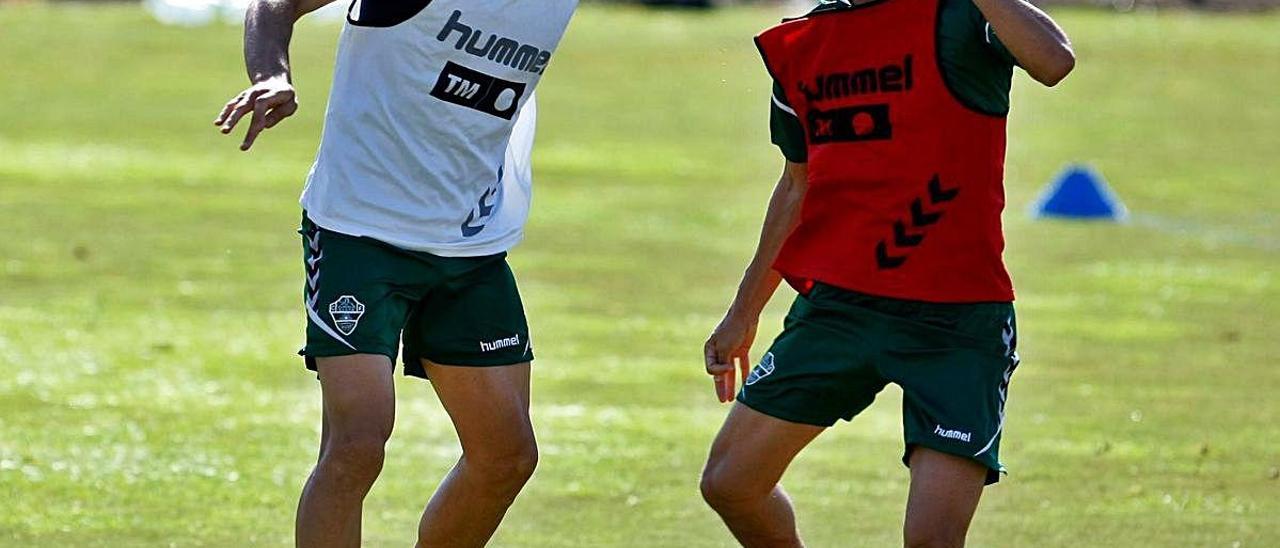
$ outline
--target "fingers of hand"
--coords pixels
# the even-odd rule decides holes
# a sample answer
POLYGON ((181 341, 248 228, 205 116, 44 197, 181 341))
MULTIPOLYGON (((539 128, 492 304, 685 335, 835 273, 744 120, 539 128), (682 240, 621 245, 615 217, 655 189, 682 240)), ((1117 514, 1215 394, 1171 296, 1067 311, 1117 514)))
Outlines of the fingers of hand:
POLYGON ((240 148, 243 151, 247 151, 252 145, 257 137, 266 126, 266 120, 268 105, 263 101, 257 101, 254 107, 252 120, 240 148))
POLYGON ((273 127, 285 118, 297 112, 297 104, 293 93, 288 91, 266 93, 255 102, 253 120, 241 146, 241 150, 247 151, 252 146, 256 139, 263 130, 273 127))
POLYGON ((268 129, 272 128, 286 118, 297 112, 298 104, 294 101, 290 100, 284 104, 273 109, 267 114, 266 127, 268 129))
POLYGON ((730 367, 730 370, 722 375, 724 382, 723 381, 724 391, 720 396, 720 400, 722 403, 732 401, 736 394, 736 374, 730 367))
POLYGON ((242 93, 234 103, 229 112, 223 121, 221 131, 225 134, 230 133, 238 123, 242 117, 254 110, 261 97, 269 91, 265 89, 255 88, 242 93))
POLYGON ((704 346, 704 363, 707 373, 711 375, 716 375, 722 372, 721 368, 721 360, 719 359, 714 336, 704 346))
POLYGON ((721 344, 722 340, 714 335, 707 343, 705 350, 706 356, 706 369, 709 374, 714 375, 718 398, 723 403, 731 402, 736 398, 738 378, 740 374, 744 383, 750 371, 751 366, 746 347, 735 349, 731 346, 721 344))
POLYGON ((251 97, 245 97, 234 105, 228 115, 224 119, 220 129, 223 134, 229 134, 235 127, 243 116, 253 111, 256 100, 251 97))
POLYGON ((711 375, 722 375, 733 372, 732 359, 727 357, 725 353, 723 353, 709 344, 705 357, 705 365, 707 373, 711 375))
POLYGON ((724 403, 731 397, 733 380, 731 374, 718 374, 713 377, 715 385, 717 397, 719 402, 724 403))
POLYGON ((245 96, 245 94, 241 93, 233 98, 224 105, 224 107, 214 121, 214 126, 220 126, 225 122, 226 122, 232 112, 245 96))
POLYGON ((730 359, 724 359, 729 356, 720 349, 717 343, 717 338, 714 334, 704 347, 704 356, 706 372, 712 376, 718 400, 723 403, 732 399, 734 391, 734 369, 730 359))

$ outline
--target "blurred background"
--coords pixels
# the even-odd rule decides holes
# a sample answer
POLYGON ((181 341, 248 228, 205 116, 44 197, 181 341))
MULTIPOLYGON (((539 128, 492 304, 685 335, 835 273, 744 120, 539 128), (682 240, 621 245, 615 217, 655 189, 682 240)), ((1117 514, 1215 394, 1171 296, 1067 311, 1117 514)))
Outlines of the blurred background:
MULTIPOLYGON (((295 356, 303 335, 297 196, 317 145, 341 13, 304 18, 293 42, 293 67, 303 109, 243 154, 210 124, 223 103, 244 87, 239 3, 149 0, 145 3, 0 1, 0 504, 0 546, 290 546, 295 498, 315 456, 320 414, 318 386, 295 356)), ((1079 69, 1057 89, 1045 90, 1019 74, 1015 85, 1008 170, 1008 260, 1018 286, 1023 364, 1014 378, 1003 455, 1012 475, 986 495, 971 535, 972 546, 1280 546, 1280 332, 1280 242, 1280 16, 1273 0, 1110 0, 1045 3, 1075 40, 1079 69), (1028 211, 1067 165, 1087 165, 1129 210, 1124 221, 1035 218, 1028 211)), ((751 42, 753 34, 807 5, 714 2, 716 9, 654 9, 634 4, 584 2, 540 90, 541 122, 535 154, 536 199, 527 241, 512 254, 538 345, 533 414, 545 458, 493 543, 497 546, 731 546, 730 539, 696 492, 699 467, 724 414, 701 367, 701 344, 724 310, 751 253, 766 201, 783 162, 766 132, 770 83, 751 42)), ((890 387, 868 413, 816 441, 787 477, 808 540, 817 547, 897 546, 907 474, 900 464, 899 392, 890 387)), ((405 379, 398 384, 400 413, 384 474, 366 502, 366 539, 369 546, 405 546, 428 495, 459 453, 452 431, 428 384, 405 379)), ((783 290, 762 320, 758 351, 777 333, 791 293, 783 290)))

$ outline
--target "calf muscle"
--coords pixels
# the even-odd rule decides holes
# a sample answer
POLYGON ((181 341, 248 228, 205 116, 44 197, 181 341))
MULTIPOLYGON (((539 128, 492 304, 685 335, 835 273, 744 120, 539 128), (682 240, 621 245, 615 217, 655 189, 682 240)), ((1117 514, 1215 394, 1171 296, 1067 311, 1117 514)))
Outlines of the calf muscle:
POLYGON ((532 475, 538 460, 537 446, 529 414, 530 386, 530 367, 528 363, 509 366, 487 368, 446 366, 427 362, 423 364, 442 403, 450 415, 464 453, 441 485, 424 511, 419 528, 419 547, 483 547, 496 530, 507 510, 532 475))
POLYGON ((299 503, 295 538, 298 547, 347 547, 359 545, 362 501, 382 470, 384 446, 391 433, 394 421, 394 390, 389 359, 383 356, 358 355, 335 358, 320 358, 317 362, 324 402, 321 451, 317 464, 308 480, 299 503))

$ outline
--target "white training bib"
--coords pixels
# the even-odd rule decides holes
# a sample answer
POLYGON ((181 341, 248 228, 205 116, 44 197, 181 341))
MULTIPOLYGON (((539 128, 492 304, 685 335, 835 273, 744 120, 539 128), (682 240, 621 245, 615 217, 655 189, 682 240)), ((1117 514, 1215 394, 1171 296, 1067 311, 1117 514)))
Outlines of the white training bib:
POLYGON ((300 202, 314 224, 334 232, 377 239, 400 248, 447 256, 483 256, 507 251, 521 239, 531 200, 531 155, 536 123, 534 91, 572 16, 578 0, 354 0, 340 42, 321 146, 300 202))

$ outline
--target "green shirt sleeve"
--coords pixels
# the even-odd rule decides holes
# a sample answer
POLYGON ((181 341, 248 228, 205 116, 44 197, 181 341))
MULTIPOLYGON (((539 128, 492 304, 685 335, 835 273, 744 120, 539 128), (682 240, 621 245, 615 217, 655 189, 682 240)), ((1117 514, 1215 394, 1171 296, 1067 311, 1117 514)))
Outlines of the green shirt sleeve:
POLYGON ((973 109, 990 115, 1003 116, 1008 114, 1012 74, 1017 61, 1001 42, 981 12, 971 0, 944 0, 938 31, 940 63, 948 86, 960 101, 973 109))
POLYGON ((771 141, 777 146, 788 161, 796 163, 807 163, 807 145, 803 127, 794 110, 787 101, 783 87, 775 81, 772 93, 770 109, 770 119, 771 141))
POLYGON ((1013 55, 999 39, 990 23, 986 21, 979 11, 978 16, 983 24, 983 36, 989 51, 1004 63, 1010 66, 1018 66, 1018 61, 1013 55))

